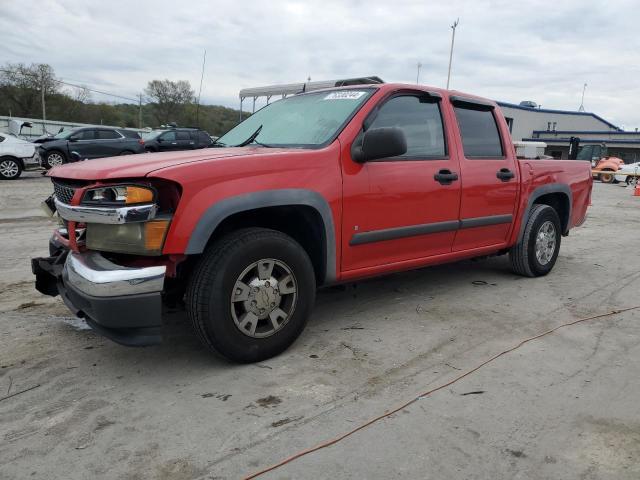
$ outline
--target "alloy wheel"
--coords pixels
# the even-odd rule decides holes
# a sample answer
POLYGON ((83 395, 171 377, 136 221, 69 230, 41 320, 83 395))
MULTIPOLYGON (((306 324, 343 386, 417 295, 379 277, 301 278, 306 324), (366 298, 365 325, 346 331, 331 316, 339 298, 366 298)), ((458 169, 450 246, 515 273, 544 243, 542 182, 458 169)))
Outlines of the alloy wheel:
POLYGON ((262 338, 270 336, 281 330, 293 315, 296 305, 298 287, 295 277, 290 267, 280 260, 270 259, 262 259, 251 264, 240 274, 235 283, 230 300, 231 315, 238 329, 244 334, 253 338, 262 338))
POLYGON ((536 236, 535 247, 535 253, 537 261, 542 265, 547 265, 553 256, 556 248, 556 230, 554 224, 550 221, 546 221, 540 227, 536 236))
POLYGON ((19 171, 19 166, 15 161, 11 160, 5 160, 0 163, 0 173, 3 177, 8 178, 12 178, 18 175, 19 171))

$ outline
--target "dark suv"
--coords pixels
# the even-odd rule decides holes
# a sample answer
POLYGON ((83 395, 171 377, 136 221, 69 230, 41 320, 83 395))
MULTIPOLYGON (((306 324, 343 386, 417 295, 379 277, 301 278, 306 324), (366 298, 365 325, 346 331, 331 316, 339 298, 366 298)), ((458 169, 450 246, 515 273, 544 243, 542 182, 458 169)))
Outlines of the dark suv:
POLYGON ((42 166, 48 169, 58 165, 74 161, 70 152, 77 152, 80 159, 92 159, 111 156, 124 155, 144 152, 144 142, 136 131, 117 128, 97 127, 84 127, 72 130, 60 132, 51 140, 39 145, 38 150, 42 162, 42 166))
POLYGON ((145 145, 145 149, 150 152, 196 149, 209 147, 213 142, 212 138, 205 131, 195 128, 185 128, 174 128, 159 130, 154 130, 144 136, 145 145))

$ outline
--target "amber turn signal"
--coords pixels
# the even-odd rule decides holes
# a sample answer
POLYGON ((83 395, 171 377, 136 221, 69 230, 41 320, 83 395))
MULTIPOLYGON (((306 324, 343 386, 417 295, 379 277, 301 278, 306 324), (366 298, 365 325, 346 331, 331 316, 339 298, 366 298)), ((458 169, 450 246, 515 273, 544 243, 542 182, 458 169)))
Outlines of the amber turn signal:
POLYGON ((146 250, 153 251, 158 251, 162 249, 165 237, 170 221, 168 220, 161 219, 159 220, 153 220, 145 223, 144 227, 145 229, 145 233, 144 237, 146 250))
POLYGON ((147 188, 135 186, 126 186, 126 197, 125 204, 135 204, 152 202, 154 196, 153 191, 147 188))

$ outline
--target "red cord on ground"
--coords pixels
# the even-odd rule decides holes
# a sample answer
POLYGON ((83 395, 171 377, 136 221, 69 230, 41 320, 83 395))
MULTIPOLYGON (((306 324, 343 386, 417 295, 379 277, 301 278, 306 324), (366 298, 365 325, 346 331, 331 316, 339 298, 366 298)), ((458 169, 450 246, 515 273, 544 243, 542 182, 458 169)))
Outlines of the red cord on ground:
POLYGON ((507 349, 491 357, 470 370, 463 373, 446 383, 426 391, 401 405, 395 408, 369 420, 362 424, 334 438, 307 449, 301 451, 275 464, 244 477, 244 480, 250 480, 281 467, 299 458, 335 444, 355 433, 377 422, 394 414, 412 404, 422 398, 447 387, 466 377, 502 356, 515 350, 527 343, 552 333, 562 328, 570 326, 587 321, 602 318, 632 310, 640 309, 640 306, 626 308, 612 311, 607 313, 579 319, 566 323, 560 325, 534 336, 530 337, 507 349))

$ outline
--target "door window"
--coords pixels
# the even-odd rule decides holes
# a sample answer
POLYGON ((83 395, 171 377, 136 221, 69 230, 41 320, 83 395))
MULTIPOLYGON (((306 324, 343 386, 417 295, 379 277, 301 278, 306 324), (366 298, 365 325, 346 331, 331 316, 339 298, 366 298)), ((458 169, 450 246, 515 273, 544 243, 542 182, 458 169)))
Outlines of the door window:
POLYGON ((454 106, 455 111, 460 131, 465 157, 470 158, 499 158, 503 157, 503 151, 497 124, 492 110, 467 108, 459 106, 454 106))
POLYGON ((89 129, 85 129, 87 130, 82 130, 77 132, 72 135, 73 138, 77 140, 93 140, 95 137, 95 130, 89 129))
POLYGON ((175 141, 176 139, 176 135, 174 131, 170 131, 161 135, 160 138, 165 141, 175 141))
POLYGON ((114 131, 110 130, 98 130, 97 133, 98 133, 97 138, 100 139, 116 139, 120 138, 120 135, 114 131))
POLYGON ((374 119, 367 129, 387 127, 395 127, 400 129, 404 132, 407 143, 407 151, 404 155, 393 158, 402 159, 418 159, 441 158, 446 157, 446 147, 444 139, 442 119, 438 102, 434 102, 430 97, 422 97, 411 95, 405 95, 392 98, 382 105, 374 119))
POLYGON ((176 135, 177 140, 182 141, 189 141, 190 139, 190 135, 188 131, 178 131, 176 135))

